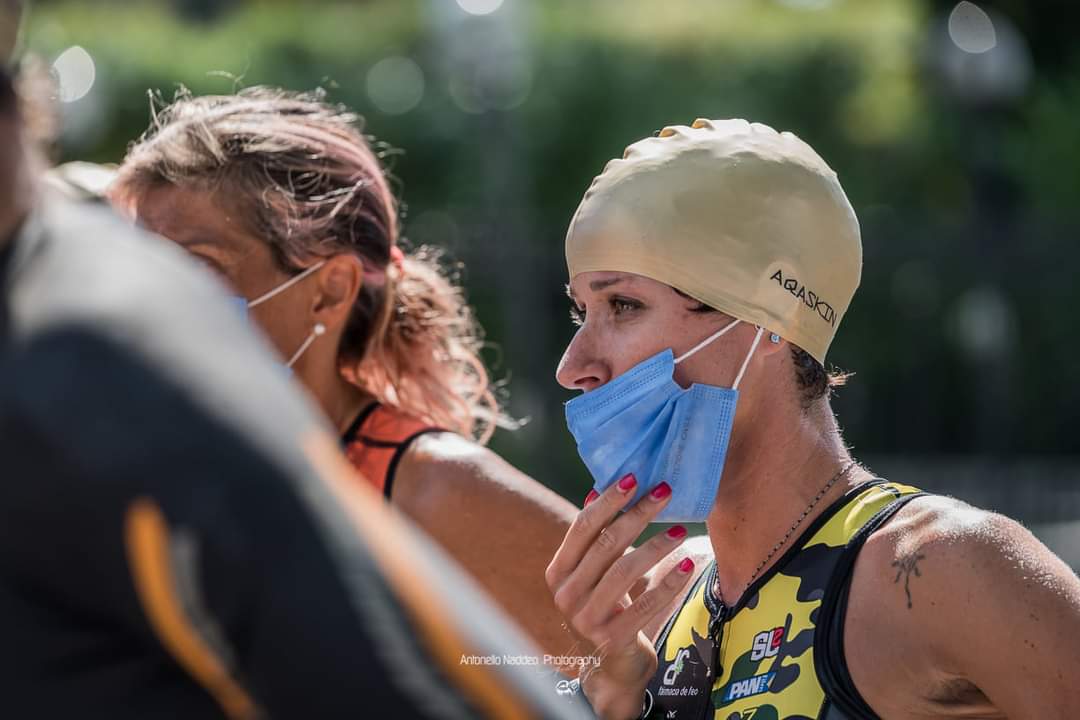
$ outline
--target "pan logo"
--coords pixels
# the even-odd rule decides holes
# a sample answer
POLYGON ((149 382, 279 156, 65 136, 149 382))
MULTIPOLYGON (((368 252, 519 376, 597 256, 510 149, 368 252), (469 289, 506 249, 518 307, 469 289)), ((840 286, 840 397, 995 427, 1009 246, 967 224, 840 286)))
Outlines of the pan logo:
POLYGON ((768 692, 769 686, 777 673, 769 672, 757 676, 730 683, 725 690, 722 696, 722 703, 727 704, 745 698, 768 692))

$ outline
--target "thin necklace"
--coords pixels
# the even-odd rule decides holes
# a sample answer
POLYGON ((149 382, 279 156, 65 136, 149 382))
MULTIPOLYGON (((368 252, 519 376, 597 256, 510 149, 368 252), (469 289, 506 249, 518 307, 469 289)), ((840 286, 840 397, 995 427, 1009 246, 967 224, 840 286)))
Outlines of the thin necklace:
MULTIPOLYGON (((770 551, 757 567, 739 596, 744 594, 757 578, 759 574, 769 563, 774 556, 787 542, 830 489, 856 465, 855 461, 850 461, 825 484, 783 537, 770 551)), ((728 607, 719 585, 719 577, 716 576, 713 589, 722 607, 728 607)))

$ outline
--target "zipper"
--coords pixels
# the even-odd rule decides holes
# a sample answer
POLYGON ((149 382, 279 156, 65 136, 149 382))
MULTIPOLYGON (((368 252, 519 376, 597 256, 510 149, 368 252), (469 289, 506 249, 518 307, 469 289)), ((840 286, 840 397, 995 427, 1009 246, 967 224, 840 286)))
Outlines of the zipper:
POLYGON ((722 676, 724 671, 721 664, 723 660, 722 649, 724 634, 724 626, 730 616, 730 608, 725 604, 720 604, 718 613, 710 618, 709 627, 709 634, 713 643, 713 657, 710 671, 714 679, 722 676))

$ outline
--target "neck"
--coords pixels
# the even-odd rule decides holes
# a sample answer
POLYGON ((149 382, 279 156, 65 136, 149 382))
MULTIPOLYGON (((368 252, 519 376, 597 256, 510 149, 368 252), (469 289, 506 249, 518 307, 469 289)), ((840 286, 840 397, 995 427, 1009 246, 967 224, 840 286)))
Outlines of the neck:
POLYGON ((827 402, 818 402, 805 413, 800 408, 787 413, 774 413, 769 417, 746 419, 753 431, 749 436, 733 437, 716 501, 706 523, 717 564, 717 574, 721 596, 728 605, 736 603, 748 585, 767 570, 796 541, 803 530, 834 501, 866 476, 858 467, 852 467, 815 502, 825 485, 852 462, 827 402), (812 504, 812 508, 793 532, 792 527, 812 504), (787 540, 777 547, 789 532, 787 540))
POLYGON ((349 382, 336 371, 319 373, 317 378, 302 377, 302 381, 327 417, 339 436, 344 433, 364 408, 375 400, 374 396, 365 390, 349 382))

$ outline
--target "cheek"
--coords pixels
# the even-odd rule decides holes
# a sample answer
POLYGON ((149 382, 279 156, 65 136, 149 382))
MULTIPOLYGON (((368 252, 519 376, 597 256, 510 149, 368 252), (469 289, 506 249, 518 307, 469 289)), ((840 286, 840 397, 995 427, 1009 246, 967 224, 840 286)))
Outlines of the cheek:
POLYGON ((283 357, 289 357, 312 331, 304 315, 297 306, 287 302, 281 297, 276 297, 248 311, 250 319, 270 341, 283 357))
POLYGON ((597 334, 592 344, 596 361, 603 363, 609 370, 612 378, 620 376, 638 364, 668 347, 663 330, 651 323, 636 323, 632 325, 619 326, 614 324, 597 334))

